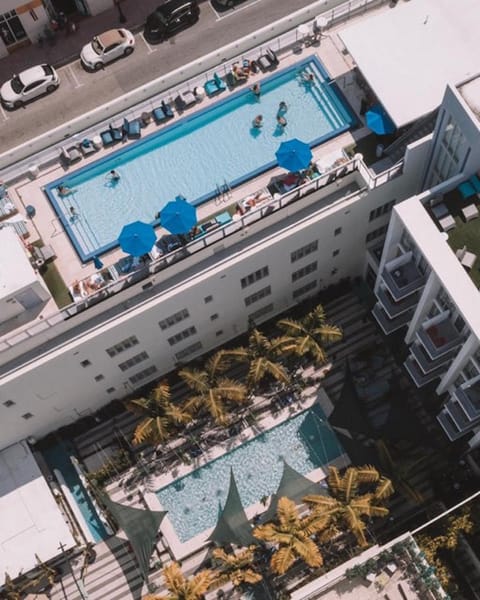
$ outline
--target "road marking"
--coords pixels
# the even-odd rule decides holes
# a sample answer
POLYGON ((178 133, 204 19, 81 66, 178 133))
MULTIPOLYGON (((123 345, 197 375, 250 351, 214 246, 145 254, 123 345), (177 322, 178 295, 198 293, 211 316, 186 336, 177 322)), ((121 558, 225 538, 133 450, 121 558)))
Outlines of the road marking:
POLYGON ((253 0, 249 2, 241 5, 237 7, 234 7, 227 12, 227 11, 221 13, 217 12, 213 6, 212 2, 209 3, 212 10, 216 16, 216 20, 217 22, 225 19, 237 14, 243 10, 248 8, 260 2, 262 0, 253 0))
POLYGON ((70 63, 67 67, 67 69, 70 73, 75 85, 74 84, 74 88, 78 88, 84 85, 83 84, 82 82, 81 84, 78 78, 74 72, 71 64, 70 63))
POLYGON ((0 104, 0 112, 2 116, 5 121, 8 120, 8 117, 2 106, 0 104))
POLYGON ((152 46, 148 43, 144 37, 143 33, 140 33, 139 36, 142 39, 146 46, 148 51, 148 54, 150 54, 158 50, 158 48, 152 48, 152 46))

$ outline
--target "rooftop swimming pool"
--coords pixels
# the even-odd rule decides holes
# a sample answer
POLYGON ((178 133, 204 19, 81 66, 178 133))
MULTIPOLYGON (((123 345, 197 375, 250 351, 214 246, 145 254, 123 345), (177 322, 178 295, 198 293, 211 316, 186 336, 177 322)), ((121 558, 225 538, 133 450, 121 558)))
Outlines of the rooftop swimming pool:
POLYGON ((283 459, 296 470, 305 475, 343 454, 343 450, 319 406, 314 406, 244 444, 157 491, 157 496, 163 508, 168 511, 168 516, 180 541, 185 542, 215 525, 219 515, 219 506, 224 506, 228 491, 231 467, 235 476, 243 506, 246 508, 276 491, 283 472, 283 459))
POLYGON ((275 153, 282 141, 295 137, 315 146, 349 129, 356 120, 337 86, 331 82, 320 61, 314 57, 264 78, 261 83, 261 96, 257 100, 247 85, 233 93, 224 92, 224 97, 206 108, 185 116, 87 166, 71 172, 46 186, 45 191, 83 263, 113 248, 124 224, 137 220, 155 223, 157 214, 166 203, 181 194, 195 206, 214 197, 223 185, 233 187, 276 165, 275 153), (281 101, 287 102, 286 127, 279 127, 275 118, 281 101), (304 71, 314 74, 314 84, 304 84, 298 74, 304 71), (106 176, 114 168, 121 176, 120 182, 112 184, 106 176), (57 188, 60 183, 73 191, 66 197, 59 196, 57 188), (252 122, 259 113, 263 116, 263 128, 252 128, 252 122))

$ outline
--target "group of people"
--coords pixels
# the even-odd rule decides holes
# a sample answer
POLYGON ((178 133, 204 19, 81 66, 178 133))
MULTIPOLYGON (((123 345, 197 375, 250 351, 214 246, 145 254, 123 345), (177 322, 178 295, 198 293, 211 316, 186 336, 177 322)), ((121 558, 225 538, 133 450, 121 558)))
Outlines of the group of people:
MULTIPOLYGON (((287 120, 285 116, 286 112, 287 114, 288 107, 285 101, 281 101, 278 108, 276 116, 277 126, 283 130, 287 125, 287 120)), ((253 128, 260 129, 263 125, 263 115, 259 114, 254 119, 252 123, 253 128)))

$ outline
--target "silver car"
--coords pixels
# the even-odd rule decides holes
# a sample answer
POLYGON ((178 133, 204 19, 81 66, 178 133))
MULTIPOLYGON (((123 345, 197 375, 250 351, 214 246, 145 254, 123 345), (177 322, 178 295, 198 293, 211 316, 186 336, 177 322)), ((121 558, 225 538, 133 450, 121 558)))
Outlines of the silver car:
POLYGON ((0 89, 0 99, 4 107, 8 109, 18 108, 30 101, 42 95, 51 93, 57 89, 60 83, 60 80, 57 73, 53 67, 47 64, 44 64, 32 67, 14 76, 8 81, 3 84, 0 89))

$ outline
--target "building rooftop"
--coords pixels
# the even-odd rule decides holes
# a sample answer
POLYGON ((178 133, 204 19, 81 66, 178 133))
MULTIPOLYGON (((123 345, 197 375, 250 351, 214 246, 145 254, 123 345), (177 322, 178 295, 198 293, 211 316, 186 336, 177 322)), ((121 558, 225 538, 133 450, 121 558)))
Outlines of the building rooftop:
POLYGON ((6 297, 27 286, 33 282, 37 281, 37 276, 25 253, 25 249, 20 241, 18 236, 13 229, 9 227, 0 229, 0 245, 2 249, 3 260, 0 264, 0 298, 6 297))
POLYGON ((398 128, 408 124, 433 111, 440 105, 447 83, 458 84, 480 72, 480 56, 478 52, 478 0, 415 0, 415 2, 400 2, 389 11, 383 11, 371 17, 356 22, 344 28, 339 35, 359 69, 398 128))
POLYGON ((28 572, 38 564, 37 557, 44 562, 60 554, 60 544, 64 545, 65 550, 73 548, 76 544, 61 511, 26 442, 20 442, 0 451, 0 511, 2 523, 0 530, 0 573, 8 573, 13 579, 21 572, 28 572))

